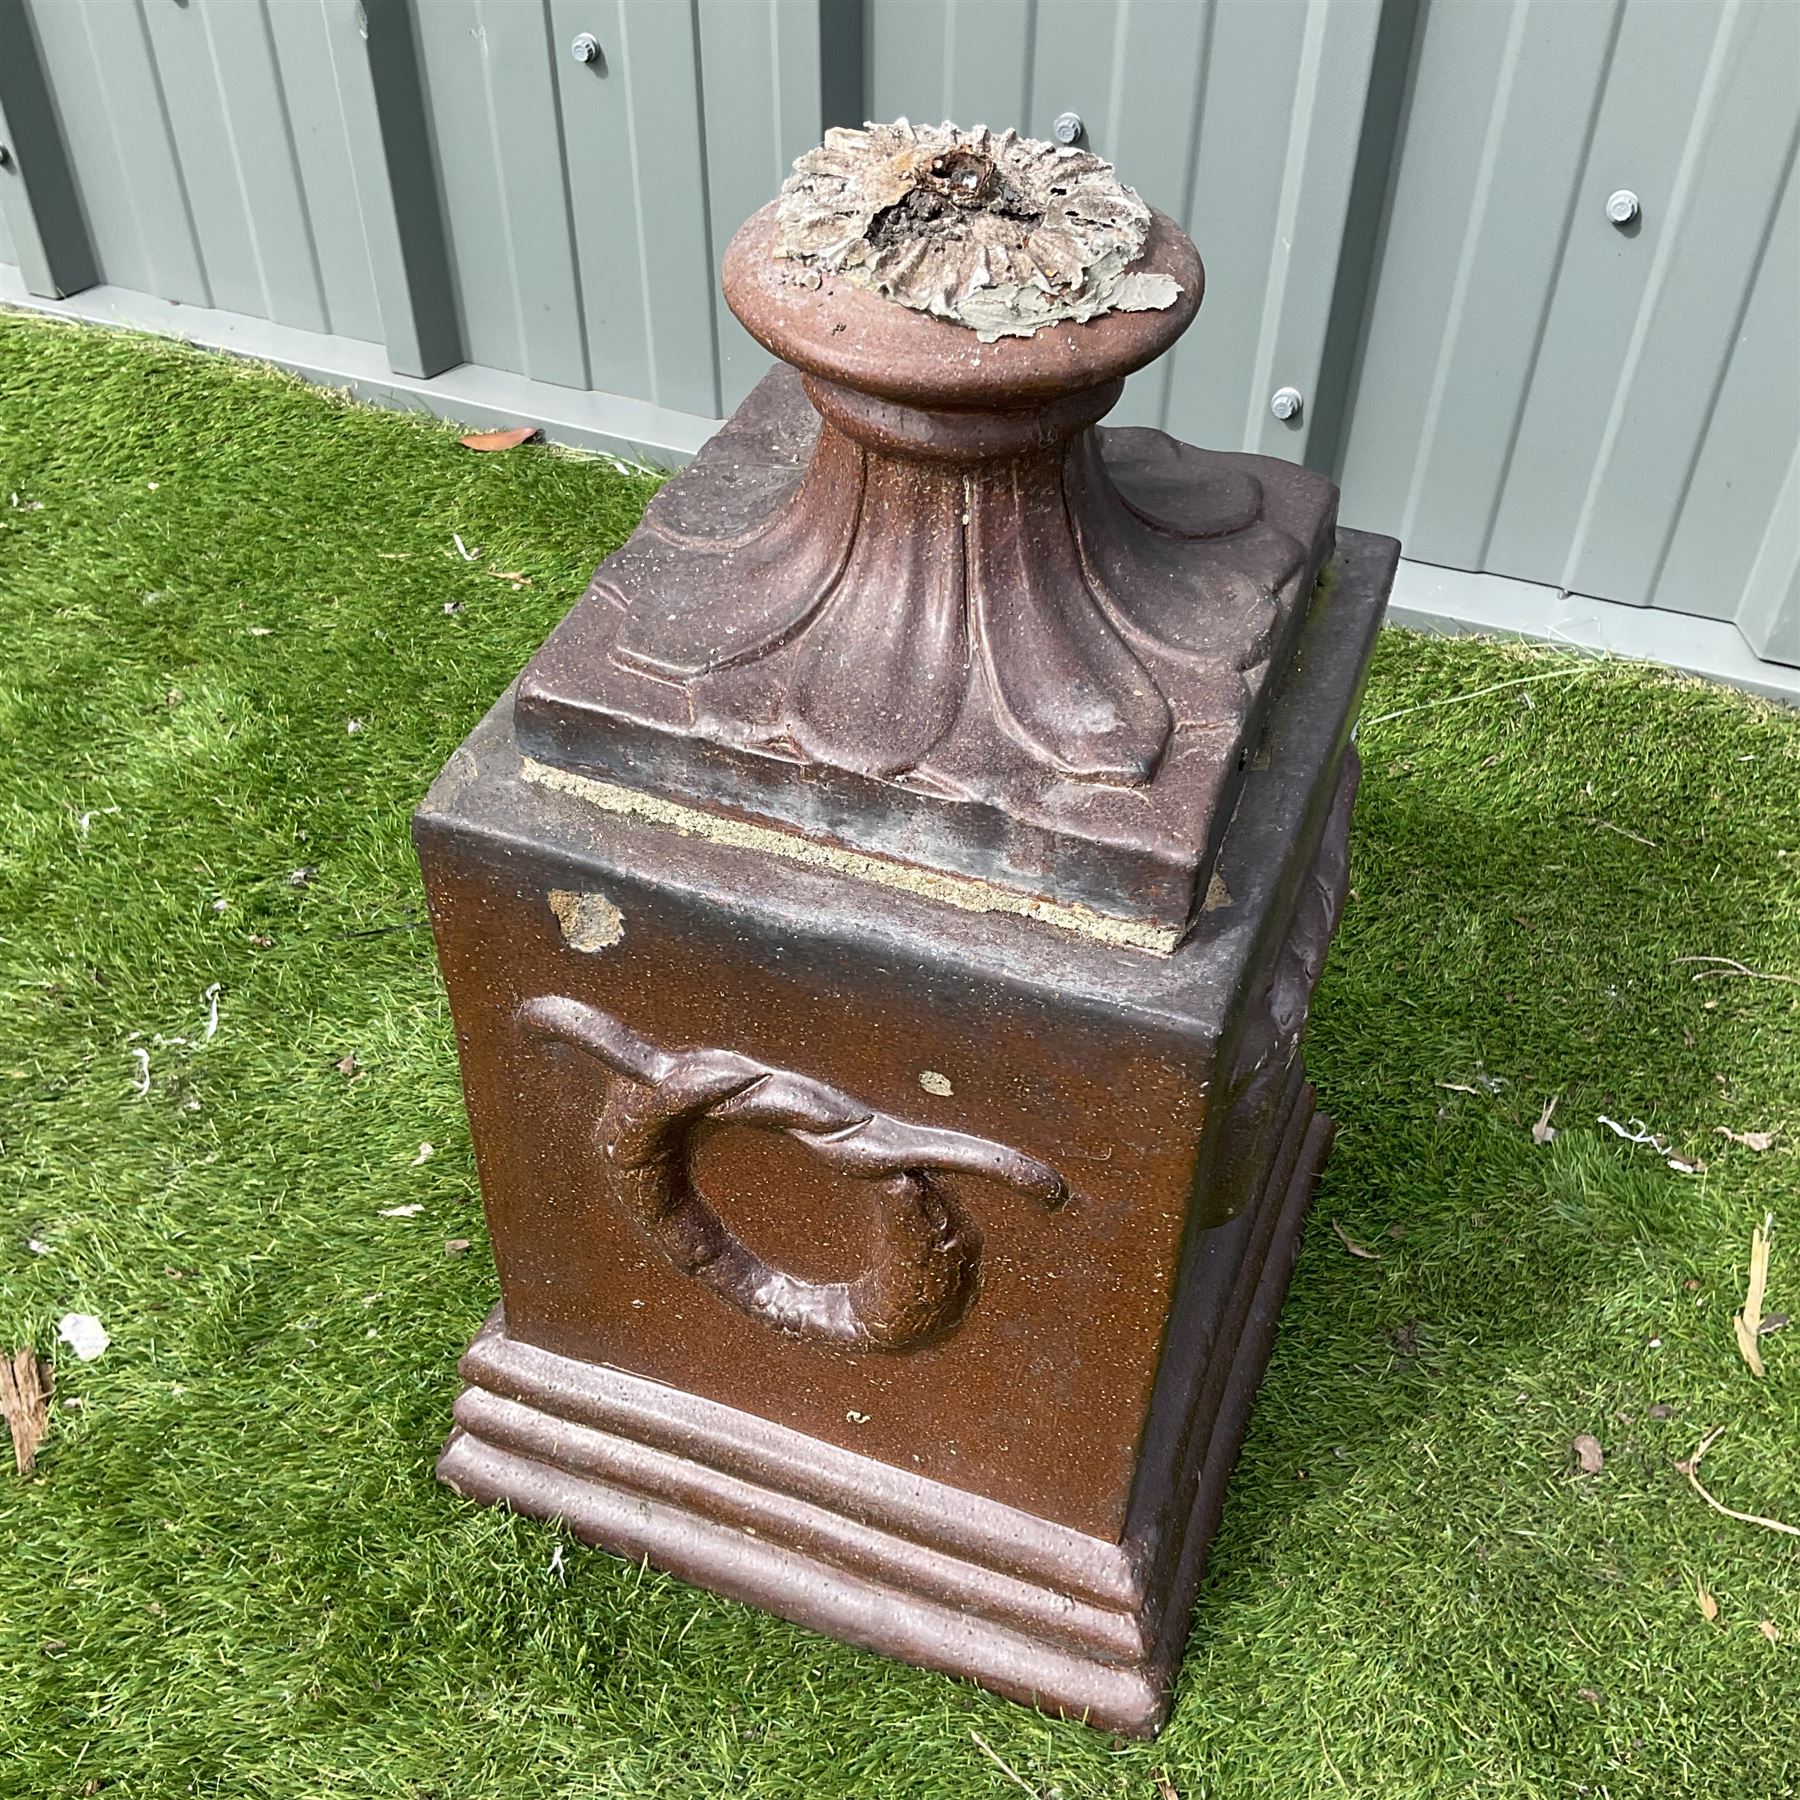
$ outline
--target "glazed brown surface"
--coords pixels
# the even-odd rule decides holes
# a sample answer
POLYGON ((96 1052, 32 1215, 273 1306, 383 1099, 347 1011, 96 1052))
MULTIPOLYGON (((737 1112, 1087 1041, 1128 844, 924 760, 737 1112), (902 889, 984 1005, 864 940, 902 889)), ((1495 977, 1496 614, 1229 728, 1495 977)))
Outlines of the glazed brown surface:
POLYGON ((1127 374, 1175 339, 1197 307, 1202 277, 1191 244, 1157 214, 1147 260, 1179 282, 1181 301, 1164 311, 1118 313, 983 345, 966 328, 895 305, 840 278, 807 288, 768 254, 768 211, 742 228, 726 257, 727 295, 752 332, 786 360, 649 509, 641 526, 523 673, 516 706, 521 740, 538 759, 921 867, 966 875, 1180 934, 1202 901, 1242 774, 1332 541, 1337 495, 1324 477, 1272 458, 1200 453, 1149 429, 1096 430, 1127 374))
POLYGON ((727 253, 727 296, 753 332, 787 361, 650 507, 640 528, 444 769, 415 822, 499 1278, 501 1306, 471 1349, 440 1475, 463 1494, 561 1520, 583 1537, 839 1636, 1123 1732, 1152 1734, 1165 1717, 1188 1618, 1331 1131, 1306 1076, 1300 1037, 1345 894, 1357 764, 1349 733, 1399 546, 1336 527, 1336 491, 1319 475, 1268 459, 1201 453, 1155 432, 1098 429, 1125 376, 1174 340, 1200 300, 1199 258, 1166 219, 1153 222, 1148 263, 1179 286, 1179 303, 980 344, 969 331, 841 281, 795 281, 769 259, 765 211, 727 253), (1000 891, 1043 915, 982 909, 1000 891))

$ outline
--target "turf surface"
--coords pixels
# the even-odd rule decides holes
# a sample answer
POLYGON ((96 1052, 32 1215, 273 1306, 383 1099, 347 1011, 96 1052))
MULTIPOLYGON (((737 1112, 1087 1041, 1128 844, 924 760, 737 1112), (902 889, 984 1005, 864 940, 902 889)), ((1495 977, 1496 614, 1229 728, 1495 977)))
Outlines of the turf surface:
MULTIPOLYGON (((505 1796, 1113 1796, 1298 1800, 1309 1795, 1780 1796, 1800 1775, 1800 1541, 1710 1513, 1673 1464, 1722 1423, 1702 1475, 1728 1505, 1800 1522, 1800 1328, 1768 1337, 1758 1383, 1732 1342, 1753 1224, 1791 1212, 1800 1133, 1800 987, 1679 959, 1726 955, 1763 974, 1800 975, 1800 720, 1736 696, 1638 669, 1389 633, 1369 693, 1352 901, 1319 998, 1309 1056, 1340 1132, 1196 1618, 1174 1721, 1156 1746, 1127 1746, 842 1647, 453 1497, 431 1481, 462 1346, 495 1297, 443 1001, 422 916, 407 815, 434 771, 635 519, 648 480, 540 448, 480 457, 445 430, 166 345, 0 315, 0 1342, 50 1349, 60 1314, 97 1313, 113 1345, 86 1365, 60 1347, 54 1426, 34 1478, 0 1477, 0 1795, 505 1796), (1639 1119, 1705 1172, 1685 1175, 1596 1122, 1639 1119), (1604 1470, 1578 1474, 1571 1439, 1597 1436, 1604 1470), (1717 1130, 1778 1134, 1760 1153, 1717 1130), (1554 1095, 1553 1144, 1529 1129, 1554 1095)), ((1800 1299, 1800 1260, 1776 1231, 1769 1310, 1800 1299)))

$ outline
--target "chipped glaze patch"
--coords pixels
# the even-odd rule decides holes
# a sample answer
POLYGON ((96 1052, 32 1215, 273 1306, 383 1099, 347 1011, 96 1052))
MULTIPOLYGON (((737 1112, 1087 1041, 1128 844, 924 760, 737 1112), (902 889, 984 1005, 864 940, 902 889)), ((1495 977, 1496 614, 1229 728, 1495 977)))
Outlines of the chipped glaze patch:
POLYGON ((690 836, 833 871, 975 913, 998 913, 1022 916, 1111 945, 1166 956, 1176 949, 1183 933, 1136 920, 1116 918, 1073 903, 1054 902, 994 887, 977 879, 926 870, 826 844, 768 827, 699 811, 648 793, 598 780, 520 756, 520 770, 523 780, 585 801, 607 812, 642 818, 690 836))
POLYGON ((566 944, 580 953, 596 953, 620 943, 624 933, 623 915, 618 907, 602 894, 553 889, 548 896, 549 905, 557 920, 566 944))

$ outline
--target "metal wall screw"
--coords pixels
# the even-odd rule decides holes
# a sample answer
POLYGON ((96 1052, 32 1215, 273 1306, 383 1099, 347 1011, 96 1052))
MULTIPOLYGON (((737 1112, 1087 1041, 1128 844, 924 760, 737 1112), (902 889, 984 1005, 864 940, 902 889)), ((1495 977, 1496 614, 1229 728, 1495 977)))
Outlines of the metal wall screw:
POLYGON ((1270 401, 1270 410, 1278 420, 1289 421, 1299 417, 1303 406, 1303 396, 1299 390, 1291 386, 1283 386, 1272 395, 1270 401))
POLYGON ((592 64, 600 58, 601 48, 598 38, 592 33, 583 32, 574 37, 570 46, 570 51, 575 60, 583 64, 592 64))
POLYGON ((1606 216, 1615 226, 1629 224, 1638 217, 1641 209, 1639 198, 1633 190, 1621 189, 1613 192, 1606 201, 1606 216))
POLYGON ((1057 116, 1052 125, 1053 136, 1057 142, 1066 145, 1073 145, 1082 137, 1085 128, 1081 116, 1073 111, 1065 111, 1057 116))

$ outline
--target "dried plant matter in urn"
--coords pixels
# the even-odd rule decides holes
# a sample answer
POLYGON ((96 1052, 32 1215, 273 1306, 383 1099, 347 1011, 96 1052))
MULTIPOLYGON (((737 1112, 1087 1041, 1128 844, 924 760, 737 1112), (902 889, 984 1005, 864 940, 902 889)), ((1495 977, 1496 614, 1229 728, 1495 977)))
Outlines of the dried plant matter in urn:
POLYGON ((1148 239, 1151 211, 1135 191, 1119 182, 1111 165, 1084 151, 980 127, 916 126, 904 121, 828 132, 822 145, 799 158, 780 192, 772 254, 812 271, 831 271, 906 306, 970 326, 984 343, 1110 312, 1164 309, 1177 299, 1177 285, 1167 274, 1132 272, 1148 239))

